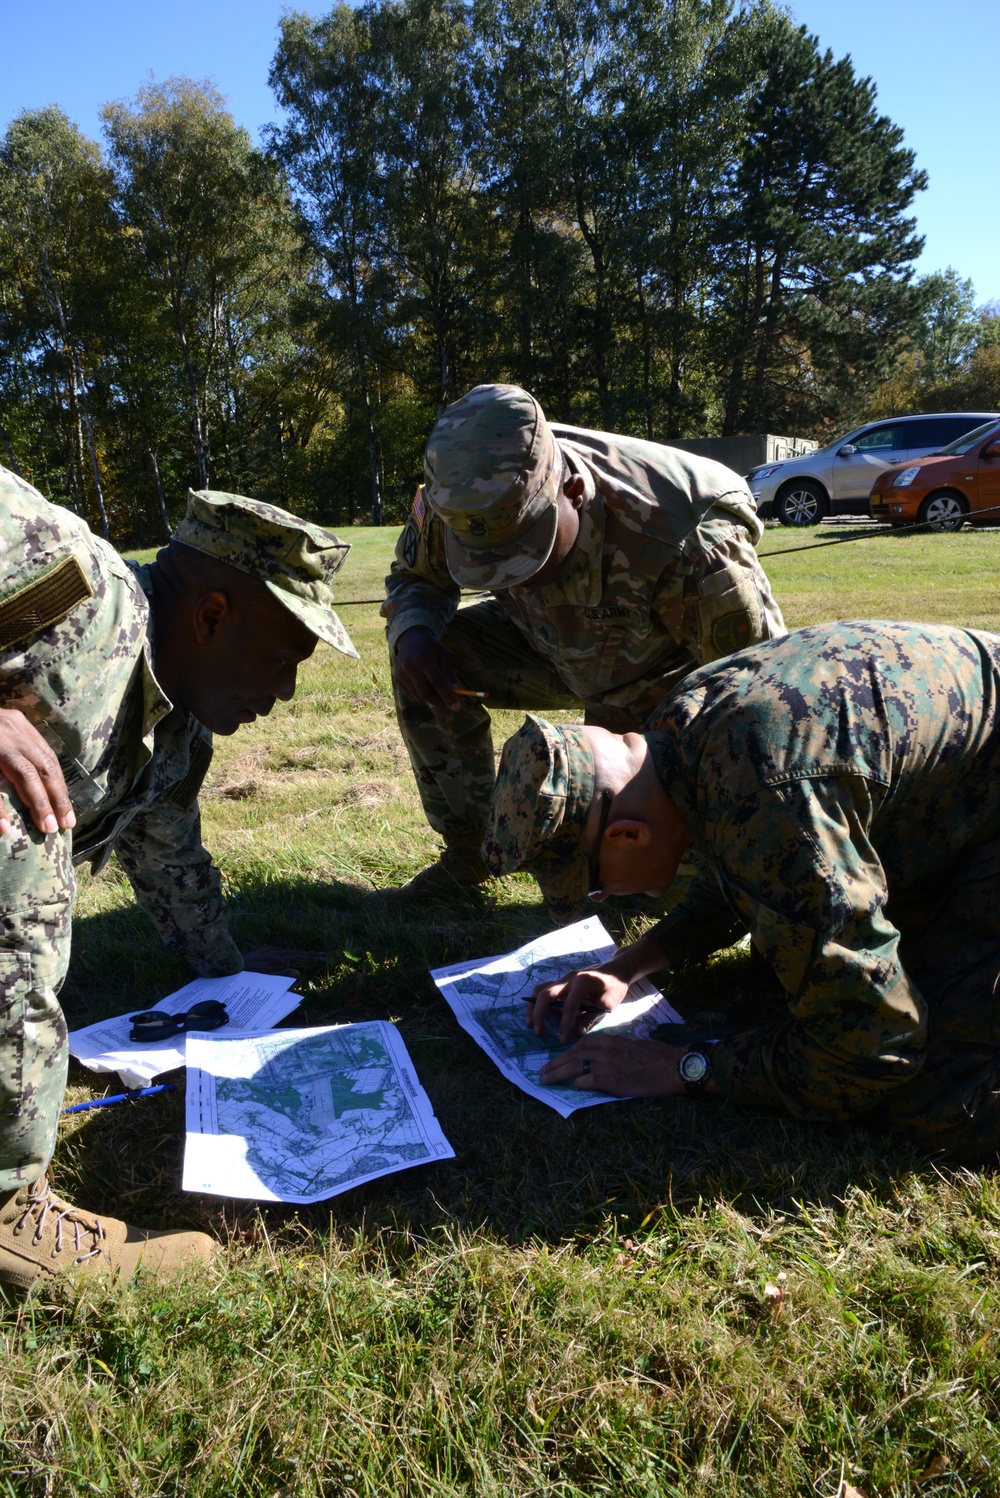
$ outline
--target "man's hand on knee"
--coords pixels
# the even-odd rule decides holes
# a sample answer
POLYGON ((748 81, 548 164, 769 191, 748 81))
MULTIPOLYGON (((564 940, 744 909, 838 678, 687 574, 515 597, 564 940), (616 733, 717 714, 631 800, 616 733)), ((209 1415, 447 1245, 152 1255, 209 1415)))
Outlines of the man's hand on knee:
MULTIPOLYGON (((19 709, 0 708, 0 777, 9 783, 30 814, 37 830, 44 834, 73 828, 76 820, 58 758, 42 736, 19 709)), ((12 829, 4 803, 0 798, 0 837, 12 829)))
POLYGON ((405 696, 433 707, 457 711, 463 705, 455 693, 454 663, 452 653, 426 626, 415 626, 403 632, 398 641, 393 666, 393 678, 396 685, 405 696))

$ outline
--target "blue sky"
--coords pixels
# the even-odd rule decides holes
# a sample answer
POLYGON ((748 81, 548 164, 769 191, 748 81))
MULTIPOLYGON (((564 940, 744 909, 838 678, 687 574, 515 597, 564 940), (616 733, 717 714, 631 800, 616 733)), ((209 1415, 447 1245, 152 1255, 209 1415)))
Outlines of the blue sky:
MULTIPOLYGON (((973 280, 980 301, 1000 299, 1000 193, 997 182, 997 61, 1000 54, 1000 0, 799 0, 793 0, 791 12, 839 56, 851 53, 857 73, 875 78, 881 110, 904 128, 906 141, 930 176, 930 188, 917 200, 918 225, 928 242, 919 269, 929 272, 950 265, 973 280)), ((266 79, 281 10, 278 0, 89 0, 0 0, 0 129, 20 109, 58 103, 90 136, 99 134, 99 107, 109 99, 131 96, 151 74, 160 80, 176 74, 212 79, 228 98, 234 117, 256 136, 275 111, 266 79)), ((330 6, 311 7, 319 15, 330 6)))

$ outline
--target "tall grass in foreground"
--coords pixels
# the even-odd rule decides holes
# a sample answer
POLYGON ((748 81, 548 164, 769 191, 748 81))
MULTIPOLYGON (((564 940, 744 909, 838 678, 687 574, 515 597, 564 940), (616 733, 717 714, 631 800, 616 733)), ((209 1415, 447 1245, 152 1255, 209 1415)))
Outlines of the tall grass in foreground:
MULTIPOLYGON (((862 1130, 812 1128, 688 1102, 608 1105, 566 1122, 512 1089, 457 1026, 425 977, 427 966, 509 947, 546 928, 534 884, 513 877, 479 903, 402 912, 381 894, 434 855, 395 728, 377 609, 344 609, 363 660, 352 664, 323 649, 306 667, 295 703, 218 746, 204 805, 205 837, 223 867, 238 940, 320 947, 332 956, 290 1023, 386 1018, 398 1022, 457 1159, 397 1175, 312 1209, 262 1208, 179 1192, 184 1113, 179 1095, 67 1120, 53 1170, 60 1189, 81 1202, 149 1225, 198 1224, 219 1235, 228 1252, 204 1277, 175 1285, 87 1286, 0 1309, 0 1495, 336 1496, 343 1494, 607 1495, 990 1494, 998 1493, 1000 1197, 995 1177, 938 1167, 862 1130)), ((841 616, 930 618, 1000 628, 995 582, 1000 536, 967 532, 953 537, 889 538, 771 561, 770 577, 792 625, 841 616)), ((114 869, 82 888, 71 972, 63 997, 71 1025, 150 1002, 188 976, 160 947, 114 869)), ((740 952, 674 977, 677 1007, 724 1007, 749 1018, 773 1006, 778 995, 740 952)), ((341 588, 345 597, 375 597, 394 537, 361 530, 341 588)), ((641 929, 648 916, 623 908, 608 919, 619 938, 641 929)), ((73 1100, 104 1090, 78 1068, 70 1075, 73 1100)), ((818 540, 769 530, 762 552, 818 540)), ((498 742, 518 716, 498 713, 498 742)))

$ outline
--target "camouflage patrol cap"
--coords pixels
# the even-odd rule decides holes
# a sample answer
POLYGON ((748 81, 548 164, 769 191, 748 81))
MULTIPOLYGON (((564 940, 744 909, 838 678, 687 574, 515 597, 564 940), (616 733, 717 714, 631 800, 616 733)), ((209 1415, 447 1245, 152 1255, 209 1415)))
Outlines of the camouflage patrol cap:
POLYGON ((585 828, 596 788, 593 753, 582 726, 556 725, 530 714, 522 726, 504 745, 491 804, 488 828, 481 854, 494 876, 525 868, 536 877, 552 917, 561 923, 576 917, 585 903, 589 880, 589 858, 585 842, 585 828))
POLYGON ((517 386, 490 384, 478 386, 446 409, 432 430, 425 452, 425 497, 446 527, 446 556, 450 573, 461 586, 485 589, 503 588, 529 580, 546 563, 555 541, 563 464, 562 454, 537 400, 517 386))
POLYGON ((189 492, 187 512, 173 534, 173 539, 224 562, 264 582, 269 591, 317 637, 345 654, 357 657, 356 650, 333 608, 332 580, 351 549, 331 531, 305 521, 269 503, 230 493, 206 490, 189 492))

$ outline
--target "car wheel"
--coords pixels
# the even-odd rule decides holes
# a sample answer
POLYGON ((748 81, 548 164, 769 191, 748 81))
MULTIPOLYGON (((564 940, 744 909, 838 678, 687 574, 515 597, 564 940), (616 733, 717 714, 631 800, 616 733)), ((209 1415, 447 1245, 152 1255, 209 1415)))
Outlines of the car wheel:
POLYGON ((959 530, 963 524, 968 514, 968 507, 964 499, 956 493, 948 491, 938 491, 927 496, 921 504, 917 518, 931 530, 937 532, 949 532, 959 530))
POLYGON ((783 526, 802 527, 816 525, 827 512, 827 498, 822 486, 813 480, 804 479, 790 483, 778 496, 776 507, 777 517, 783 526))

